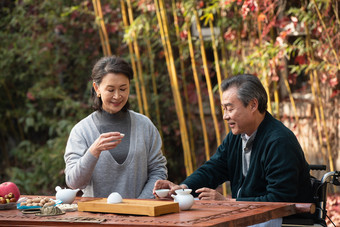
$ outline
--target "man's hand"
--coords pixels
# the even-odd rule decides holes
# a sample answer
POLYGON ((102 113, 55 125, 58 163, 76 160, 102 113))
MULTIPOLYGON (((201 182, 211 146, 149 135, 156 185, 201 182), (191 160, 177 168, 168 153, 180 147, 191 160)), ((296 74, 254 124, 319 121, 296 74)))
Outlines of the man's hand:
POLYGON ((226 200, 226 197, 225 197, 221 194, 215 190, 208 188, 200 188, 195 191, 196 193, 200 193, 199 194, 198 198, 201 200, 226 200))
POLYGON ((170 189, 169 195, 166 197, 170 197, 172 196, 170 195, 175 193, 175 190, 181 189, 185 189, 188 188, 184 185, 177 185, 170 181, 166 180, 157 180, 155 183, 153 191, 153 195, 154 194, 156 198, 158 198, 157 193, 156 195, 155 190, 160 189, 170 189))

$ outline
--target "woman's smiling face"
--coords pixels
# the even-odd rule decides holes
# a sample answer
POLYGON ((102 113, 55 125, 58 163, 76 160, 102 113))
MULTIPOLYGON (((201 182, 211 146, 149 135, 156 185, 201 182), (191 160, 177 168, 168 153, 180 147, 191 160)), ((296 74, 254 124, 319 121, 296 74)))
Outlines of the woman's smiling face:
POLYGON ((130 89, 130 84, 129 80, 127 76, 121 73, 116 74, 114 73, 110 73, 105 75, 102 80, 100 84, 93 83, 94 88, 97 94, 101 96, 102 102, 102 109, 107 112, 113 114, 118 112, 124 107, 128 100, 130 89))

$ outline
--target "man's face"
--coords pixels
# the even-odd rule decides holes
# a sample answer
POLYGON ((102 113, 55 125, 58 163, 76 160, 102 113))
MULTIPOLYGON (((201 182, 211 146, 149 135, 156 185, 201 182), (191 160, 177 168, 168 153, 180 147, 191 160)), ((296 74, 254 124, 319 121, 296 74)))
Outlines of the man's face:
POLYGON ((227 121, 229 126, 231 130, 234 135, 239 134, 246 133, 249 137, 256 129, 256 127, 254 128, 255 123, 254 118, 254 107, 252 107, 251 102, 245 108, 242 102, 238 97, 237 94, 237 87, 230 87, 229 89, 223 92, 221 102, 224 114, 223 115, 223 119, 227 121))

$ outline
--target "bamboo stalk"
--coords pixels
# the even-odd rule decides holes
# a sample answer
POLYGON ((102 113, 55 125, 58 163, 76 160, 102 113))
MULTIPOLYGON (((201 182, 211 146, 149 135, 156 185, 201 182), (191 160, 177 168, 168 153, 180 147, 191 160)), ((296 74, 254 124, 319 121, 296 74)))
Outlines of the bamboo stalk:
POLYGON ((327 38, 327 40, 331 48, 331 50, 335 58, 338 65, 338 69, 340 70, 340 63, 338 57, 338 55, 335 50, 331 40, 327 31, 326 25, 325 24, 322 18, 322 16, 316 4, 315 0, 312 0, 313 3, 317 12, 317 14, 319 18, 325 33, 327 38))
POLYGON ((257 24, 259 39, 259 47, 260 51, 259 52, 261 59, 261 67, 262 75, 264 83, 264 87, 266 91, 268 99, 268 112, 272 113, 272 107, 270 94, 268 78, 265 67, 263 64, 264 63, 263 59, 262 50, 262 29, 261 20, 259 20, 259 16, 257 20, 257 24))
POLYGON ((176 12, 175 0, 172 0, 172 9, 176 34, 177 39, 178 43, 178 47, 180 60, 180 68, 183 84, 183 88, 185 105, 188 118, 187 122, 189 131, 190 145, 191 151, 191 155, 193 162, 193 168, 196 169, 195 144, 193 129, 192 122, 192 116, 189 104, 188 91, 187 93, 186 78, 185 69, 183 55, 183 46, 181 43, 179 28, 177 15, 176 12))
POLYGON ((167 17, 165 11, 164 2, 165 1, 161 0, 159 1, 160 5, 159 6, 164 29, 165 37, 167 37, 166 43, 168 47, 168 52, 172 70, 172 74, 173 78, 176 97, 178 101, 179 113, 180 117, 181 115, 180 121, 182 125, 182 130, 184 135, 183 139, 185 142, 186 150, 185 150, 188 161, 190 174, 193 172, 193 168, 190 149, 186 124, 185 117, 183 110, 183 107, 181 99, 181 95, 179 91, 179 89, 176 71, 172 50, 168 26, 167 17))
MULTIPOLYGON (((334 171, 333 158, 331 153, 331 149, 329 139, 327 127, 324 115, 323 105, 322 104, 320 88, 319 83, 316 72, 314 74, 317 92, 317 98, 319 106, 321 118, 321 121, 324 129, 328 154, 329 161, 330 171, 334 171)), ((315 2, 315 0, 313 0, 314 5, 316 9, 318 16, 325 31, 328 42, 335 57, 336 61, 338 65, 338 69, 340 69, 340 65, 338 57, 336 52, 334 49, 333 45, 327 32, 326 27, 319 10, 315 2)), ((314 60, 314 56, 313 54, 311 55, 312 59, 313 60, 314 60)), ((313 53, 312 51, 310 52, 313 53)))
MULTIPOLYGON (((319 140, 319 146, 321 147, 321 151, 326 161, 327 157, 324 147, 323 148, 322 131, 320 118, 319 111, 319 104, 317 101, 317 99, 315 89, 315 82, 313 76, 313 75, 315 71, 314 69, 312 73, 309 72, 310 84, 313 97, 314 107, 315 115, 316 113, 317 128, 319 140)), ((307 56, 309 59, 313 61, 313 54, 311 48, 310 33, 308 27, 309 26, 305 26, 306 34, 306 41, 307 56)))
MULTIPOLYGON (((295 119, 296 125, 297 123, 298 130, 298 134, 301 135, 302 135, 302 132, 301 127, 299 123, 299 118, 298 116, 296 107, 294 99, 289 85, 288 79, 284 75, 284 83, 287 89, 289 96, 290 101, 292 106, 295 119)), ((304 141, 300 141, 301 147, 302 145, 303 150, 306 150, 306 147, 304 141)))
POLYGON ((278 90, 277 81, 274 81, 273 85, 274 91, 274 103, 276 104, 275 106, 276 118, 279 119, 280 119, 280 114, 279 101, 279 97, 278 90))
POLYGON ((107 52, 106 48, 103 34, 100 26, 99 17, 98 13, 97 4, 96 0, 91 1, 93 2, 94 12, 95 10, 95 17, 96 15, 95 21, 98 26, 99 33, 100 37, 101 44, 104 56, 107 56, 107 52))
MULTIPOLYGON (((319 140, 319 145, 321 149, 320 149, 322 154, 323 154, 325 160, 327 160, 327 158, 328 158, 325 150, 323 146, 322 135, 322 127, 320 123, 321 121, 319 111, 319 109, 316 104, 315 97, 314 100, 315 98, 314 103, 314 110, 316 117, 317 124, 317 128, 319 140)), ((313 81, 313 76, 311 75, 310 76, 310 77, 313 81)), ((312 96, 314 97, 315 94, 312 96)), ((315 93, 315 91, 313 92, 315 93)))
MULTIPOLYGON (((222 97, 222 92, 220 88, 222 81, 222 79, 220 67, 218 54, 217 49, 215 42, 214 26, 213 25, 212 20, 209 20, 209 26, 210 28, 213 51, 215 64, 216 74, 218 82, 218 88, 220 99, 221 101, 222 97)), ((223 120, 224 126, 225 126, 225 130, 228 131, 229 128, 227 123, 228 122, 223 120)), ((223 109, 221 105, 221 112, 223 116, 223 109)))
MULTIPOLYGON (((280 105, 279 94, 278 87, 278 83, 275 79, 275 81, 273 81, 274 99, 275 108, 276 116, 277 119, 280 119, 280 105)), ((274 7, 272 7, 272 9, 270 11, 270 16, 275 18, 276 19, 275 13, 274 11, 274 7)), ((274 37, 274 28, 270 29, 271 35, 271 37, 274 37)), ((274 66, 273 69, 275 69, 275 74, 277 75, 276 67, 277 68, 275 61, 273 61, 274 66)), ((273 39, 271 39, 271 43, 273 44, 273 39)))
POLYGON ((205 121, 202 98, 200 84, 196 68, 195 54, 192 42, 192 38, 190 29, 188 29, 188 41, 190 56, 193 74, 194 80, 195 83, 199 109, 200 117, 202 128, 204 143, 206 160, 210 160, 210 153, 208 135, 205 121))
MULTIPOLYGON (((143 108, 141 96, 140 91, 139 82, 137 74, 137 70, 135 61, 134 56, 133 48, 131 42, 128 42, 128 46, 130 55, 130 59, 133 71, 134 74, 133 74, 135 86, 136 93, 137 97, 137 101, 140 113, 143 114, 143 108)), ((124 0, 120 0, 121 6, 122 15, 123 21, 125 28, 126 29, 129 25, 126 13, 126 10, 124 0)))
POLYGON ((95 17, 95 21, 98 26, 99 33, 101 42, 101 44, 103 51, 104 56, 107 56, 107 53, 104 39, 99 20, 100 20, 97 6, 97 0, 92 0, 94 10, 96 18, 95 17))
MULTIPOLYGON (((279 109, 280 105, 279 100, 278 85, 277 81, 273 81, 274 98, 275 110, 276 114, 276 118, 279 119, 280 119, 280 107, 279 109)), ((276 65, 274 60, 273 62, 274 62, 273 68, 276 69, 276 65)))
MULTIPOLYGON (((169 77, 172 91, 173 95, 175 93, 174 90, 173 85, 172 74, 171 70, 169 57, 166 44, 165 43, 164 32, 162 22, 158 8, 159 8, 157 3, 156 0, 155 0, 156 12, 156 14, 158 22, 161 38, 162 43, 164 51, 165 54, 164 54, 166 61, 167 68, 169 73, 169 77)), ((187 160, 188 160, 185 155, 186 154, 184 151, 184 164, 187 171, 189 167, 187 160)), ((177 99, 174 98, 174 100, 176 111, 177 116, 179 119, 178 111, 177 113, 178 106, 177 99)), ((180 127, 180 131, 182 132, 182 130, 180 127)), ((183 148, 184 150, 184 146, 183 144, 183 148)), ((188 175, 188 170, 187 173, 188 175)))
MULTIPOLYGON (((152 80, 152 85, 154 97, 156 97, 155 104, 156 108, 156 112, 157 126, 159 130, 162 140, 163 142, 163 134, 161 120, 160 115, 160 111, 158 95, 156 80, 156 77, 154 71, 154 57, 152 51, 150 39, 146 38, 146 42, 148 54, 150 61, 150 72, 152 80)), ((162 144, 162 149, 165 154, 164 143, 162 143, 162 144)))
POLYGON ((182 103, 180 98, 180 94, 178 90, 178 86, 176 72, 171 47, 170 41, 167 39, 169 38, 168 33, 167 23, 162 0, 154 0, 155 4, 158 23, 160 27, 160 31, 162 44, 165 52, 165 56, 171 85, 172 92, 173 92, 177 116, 179 120, 181 135, 182 147, 183 145, 184 159, 185 167, 187 176, 189 176, 193 171, 189 145, 188 140, 187 130, 185 122, 185 117, 183 112, 182 103))
MULTIPOLYGON (((222 65, 224 76, 224 78, 228 78, 227 61, 225 45, 225 41, 223 37, 223 33, 222 30, 223 32, 222 22, 220 28, 221 33, 220 31, 220 37, 219 37, 221 40, 221 53, 222 61, 222 65)), ((226 127, 226 131, 225 134, 227 135, 230 131, 229 127, 226 127)), ((222 117, 224 113, 223 110, 222 108, 222 110, 222 117)))
POLYGON ((329 140, 328 131, 325 119, 323 106, 322 103, 320 88, 318 80, 318 76, 317 76, 316 72, 314 72, 315 82, 316 82, 317 94, 319 105, 320 113, 321 117, 321 121, 324 129, 326 140, 326 144, 328 153, 328 157, 329 161, 330 171, 334 171, 334 167, 333 160, 330 143, 329 140))
POLYGON ((101 7, 100 0, 93 0, 93 5, 95 12, 96 18, 96 22, 99 27, 99 32, 102 46, 103 50, 104 56, 108 56, 112 55, 108 37, 104 21, 101 7))
MULTIPOLYGON (((222 66, 223 70, 224 78, 228 78, 227 64, 225 44, 223 34, 222 30, 223 32, 224 30, 222 26, 222 24, 221 22, 220 29, 220 37, 219 37, 221 40, 221 52, 222 62, 222 66)), ((219 10, 219 16, 221 16, 221 12, 219 10)), ((229 132, 229 128, 228 126, 227 130, 228 128, 227 133, 229 132)))
MULTIPOLYGON (((267 94, 268 104, 267 109, 268 107, 268 112, 271 113, 273 112, 272 107, 272 102, 270 94, 269 83, 270 85, 269 80, 266 68, 265 68, 263 56, 261 50, 262 52, 262 46, 260 42, 260 49, 259 53, 261 58, 261 65, 260 63, 262 73, 263 83, 265 89, 267 94)), ((278 99, 277 88, 276 90, 277 85, 278 84, 274 83, 274 99, 278 104, 278 99)), ((295 107, 295 104, 294 105, 295 107)), ((298 125, 298 122, 297 123, 298 125)))
POLYGON ((333 0, 332 2, 332 6, 333 10, 336 20, 337 23, 340 27, 340 21, 338 11, 339 11, 338 6, 338 2, 339 1, 335 0, 335 5, 333 5, 333 0))
POLYGON ((193 9, 194 14, 196 19, 196 24, 199 36, 201 52, 201 54, 203 62, 204 72, 206 80, 206 82, 208 90, 209 99, 210 103, 211 113, 213 120, 215 131, 216 135, 217 145, 221 144, 221 138, 218 124, 216 116, 215 109, 213 94, 212 89, 210 77, 207 65, 206 52, 205 52, 203 36, 202 35, 201 26, 200 26, 198 14, 196 9, 193 9))
MULTIPOLYGON (((221 22, 220 31, 220 37, 219 37, 221 40, 221 48, 222 66, 224 74, 224 78, 228 78, 227 65, 226 56, 225 52, 226 52, 225 48, 225 44, 223 36, 223 29, 222 24, 221 22)), ((223 183, 222 186, 223 195, 226 197, 228 193, 227 192, 227 187, 226 183, 223 183)), ((229 128, 226 121, 223 120, 225 125, 226 132, 226 136, 229 132, 229 128)), ((224 114, 223 108, 222 107, 222 117, 224 114)), ((218 14, 220 17, 221 12, 219 11, 218 10, 219 14, 218 14)))
POLYGON ((104 19, 102 14, 102 10, 100 0, 97 0, 97 6, 99 15, 101 19, 100 21, 101 29, 101 30, 103 34, 105 45, 106 51, 108 56, 112 55, 112 54, 109 42, 107 31, 105 26, 104 19))
MULTIPOLYGON (((286 74, 283 74, 283 79, 285 86, 286 86, 290 101, 290 102, 292 106, 295 120, 298 130, 298 135, 302 135, 302 131, 301 126, 299 123, 299 118, 298 116, 296 107, 294 99, 290 88, 288 80, 286 74)), ((304 140, 301 140, 300 143, 304 151, 306 148, 304 140)), ((266 79, 265 81, 267 81, 266 79)))
MULTIPOLYGON (((137 36, 134 30, 132 31, 133 41, 134 51, 136 55, 137 65, 137 69, 139 80, 141 84, 142 97, 144 110, 146 116, 150 118, 150 114, 149 113, 147 96, 144 79, 143 74, 142 66, 140 56, 139 47, 137 41, 137 36)), ((129 0, 127 0, 128 11, 128 15, 131 25, 134 21, 132 8, 131 1, 129 0)))
MULTIPOLYGON (((217 48, 215 42, 214 28, 213 25, 212 20, 209 20, 209 25, 211 33, 212 44, 214 56, 215 63, 216 73, 218 80, 218 86, 219 90, 220 100, 222 99, 222 92, 220 88, 222 80, 221 77, 221 73, 220 69, 218 53, 217 52, 217 48)), ((227 192, 226 183, 223 183, 222 185, 223 195, 226 196, 227 196, 227 192)), ((225 126, 226 132, 229 128, 227 122, 227 121, 222 120, 225 126)), ((223 115, 223 109, 221 105, 221 111, 223 115)))

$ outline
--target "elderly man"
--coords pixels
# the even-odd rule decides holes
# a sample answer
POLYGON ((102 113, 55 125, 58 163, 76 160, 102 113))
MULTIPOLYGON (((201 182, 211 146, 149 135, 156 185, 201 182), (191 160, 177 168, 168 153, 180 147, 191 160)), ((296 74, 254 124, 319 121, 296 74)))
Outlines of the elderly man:
MULTIPOLYGON (((179 185, 166 180, 160 180, 155 183, 154 190, 162 188, 170 188, 172 193, 179 188, 191 188, 198 195, 198 199, 221 200, 227 199, 214 189, 226 181, 230 181, 233 199, 240 201, 287 202, 313 202, 312 189, 310 181, 309 166, 305 159, 303 151, 298 141, 293 133, 279 121, 274 118, 267 110, 267 94, 259 79, 252 75, 238 75, 224 80, 221 85, 222 93, 221 103, 224 111, 223 119, 227 121, 231 130, 210 160, 205 163, 179 185)), ((271 226, 277 225, 271 222, 271 226)))

